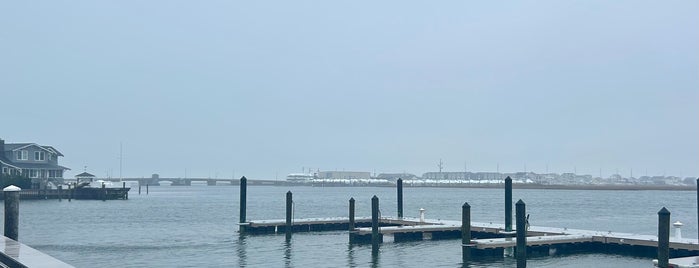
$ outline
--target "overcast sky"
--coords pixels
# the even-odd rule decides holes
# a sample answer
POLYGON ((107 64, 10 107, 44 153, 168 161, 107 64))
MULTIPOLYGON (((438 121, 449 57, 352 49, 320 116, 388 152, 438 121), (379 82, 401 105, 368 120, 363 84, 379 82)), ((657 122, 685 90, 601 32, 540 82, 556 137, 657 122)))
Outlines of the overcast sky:
POLYGON ((59 161, 70 169, 69 178, 85 169, 99 176, 119 176, 120 142, 123 146, 123 177, 143 177, 158 172, 162 177, 207 176, 271 179, 306 169, 422 173, 436 170, 441 157, 446 171, 502 171, 567 172, 608 176, 618 171, 625 176, 658 175, 699 176, 699 1, 418 1, 7 1, 0 6, 0 135, 7 143, 28 142, 54 146, 66 156, 59 161))

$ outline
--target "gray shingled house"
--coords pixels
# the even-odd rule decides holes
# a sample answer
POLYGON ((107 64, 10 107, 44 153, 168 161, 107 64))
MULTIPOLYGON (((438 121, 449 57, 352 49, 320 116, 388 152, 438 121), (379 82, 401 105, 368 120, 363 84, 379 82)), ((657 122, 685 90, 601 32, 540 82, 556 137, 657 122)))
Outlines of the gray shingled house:
POLYGON ((68 168, 58 165, 58 158, 64 155, 53 147, 49 146, 39 145, 35 143, 8 143, 6 144, 4 140, 0 139, 0 173, 6 175, 21 175, 31 179, 33 185, 41 185, 42 188, 50 184, 56 185, 62 183, 64 170, 70 170, 68 168))

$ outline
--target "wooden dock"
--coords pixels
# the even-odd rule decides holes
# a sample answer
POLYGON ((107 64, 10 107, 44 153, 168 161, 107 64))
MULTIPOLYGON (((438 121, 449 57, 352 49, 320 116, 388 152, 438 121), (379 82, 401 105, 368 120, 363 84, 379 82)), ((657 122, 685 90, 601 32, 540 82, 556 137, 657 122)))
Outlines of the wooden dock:
MULTIPOLYGON (((546 254, 554 254, 577 251, 589 251, 647 256, 652 257, 657 255, 658 236, 613 232, 608 232, 562 228, 531 226, 527 233, 527 245, 528 251, 539 252, 546 254)), ((397 242, 427 240, 456 239, 461 238, 461 222, 444 220, 426 220, 422 222, 415 218, 401 218, 381 217, 379 221, 380 225, 379 231, 382 241, 390 241, 397 242)), ((514 231, 506 232, 504 224, 493 223, 471 222, 472 243, 468 246, 478 255, 493 255, 502 254, 505 249, 515 247, 514 231)), ((349 232, 349 218, 343 217, 328 218, 296 219, 292 221, 292 232, 339 231, 348 231, 350 236, 354 236, 353 243, 371 243, 371 217, 355 218, 355 229, 349 232)), ((286 220, 260 220, 241 224, 247 226, 245 231, 251 234, 263 234, 282 233, 286 232, 286 220)), ((673 237, 670 241, 670 251, 672 257, 682 257, 699 255, 699 243, 697 239, 677 239, 673 237)))
MULTIPOLYGON (((130 189, 129 187, 124 187, 122 188, 79 188, 70 190, 66 189, 59 190, 57 189, 24 189, 20 191, 20 199, 25 200, 59 199, 93 200, 105 200, 128 199, 128 193, 130 189)), ((5 196, 0 190, 0 195, 5 196)))

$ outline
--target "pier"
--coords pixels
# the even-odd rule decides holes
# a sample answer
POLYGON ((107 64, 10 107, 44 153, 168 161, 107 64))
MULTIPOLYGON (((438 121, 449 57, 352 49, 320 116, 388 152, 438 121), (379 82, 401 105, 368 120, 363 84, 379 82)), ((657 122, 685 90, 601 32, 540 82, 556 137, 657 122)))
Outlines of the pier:
MULTIPOLYGON (((241 180, 241 211, 240 234, 267 234, 284 232, 288 241, 294 232, 348 231, 349 243, 372 243, 372 254, 378 254, 380 243, 392 242, 450 239, 463 239, 461 244, 464 261, 477 256, 516 256, 518 267, 526 267, 527 256, 543 256, 589 252, 628 255, 657 258, 658 267, 670 267, 680 262, 685 263, 693 256, 699 256, 699 239, 676 237, 670 237, 670 213, 664 206, 658 213, 658 235, 651 235, 538 226, 529 226, 525 203, 520 199, 516 204, 516 227, 512 228, 512 186, 509 176, 505 181, 505 224, 476 222, 471 221, 469 204, 465 202, 462 208, 462 221, 425 219, 421 208, 419 218, 402 218, 402 195, 401 179, 397 184, 398 217, 380 217, 378 212, 379 208, 377 195, 372 198, 372 217, 354 218, 354 198, 349 199, 349 217, 302 219, 293 219, 293 215, 289 212, 292 202, 292 193, 287 191, 287 211, 285 220, 245 220, 245 212, 247 180, 244 176, 241 180)), ((676 223, 675 228, 680 227, 682 223, 676 223)), ((697 204, 699 208, 699 189, 697 204)))

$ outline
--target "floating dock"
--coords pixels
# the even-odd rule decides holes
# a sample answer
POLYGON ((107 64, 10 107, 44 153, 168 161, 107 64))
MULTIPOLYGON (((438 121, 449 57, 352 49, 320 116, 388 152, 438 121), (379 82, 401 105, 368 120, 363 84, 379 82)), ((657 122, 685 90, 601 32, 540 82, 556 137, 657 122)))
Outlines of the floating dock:
MULTIPOLYGON (((528 251, 552 255, 560 253, 576 251, 590 251, 636 255, 654 257, 657 253, 658 237, 653 235, 645 235, 615 232, 608 232, 562 228, 531 226, 527 232, 527 245, 528 251)), ((379 232, 383 242, 397 242, 427 240, 458 239, 462 237, 461 222, 444 220, 427 220, 421 221, 416 218, 402 218, 382 217, 379 221, 379 232)), ((350 219, 346 217, 296 219, 292 221, 291 232, 346 231, 353 237, 352 243, 370 243, 372 233, 370 217, 355 218, 355 229, 349 230, 350 219)), ((471 235, 473 239, 468 247, 477 255, 493 255, 504 254, 504 250, 515 247, 516 240, 513 236, 516 231, 506 232, 504 224, 475 222, 471 222, 471 235)), ((286 233, 286 220, 255 220, 240 225, 246 225, 246 233, 255 234, 286 233)), ((672 237, 670 241, 670 257, 682 257, 699 255, 699 244, 697 239, 679 239, 672 237)))

